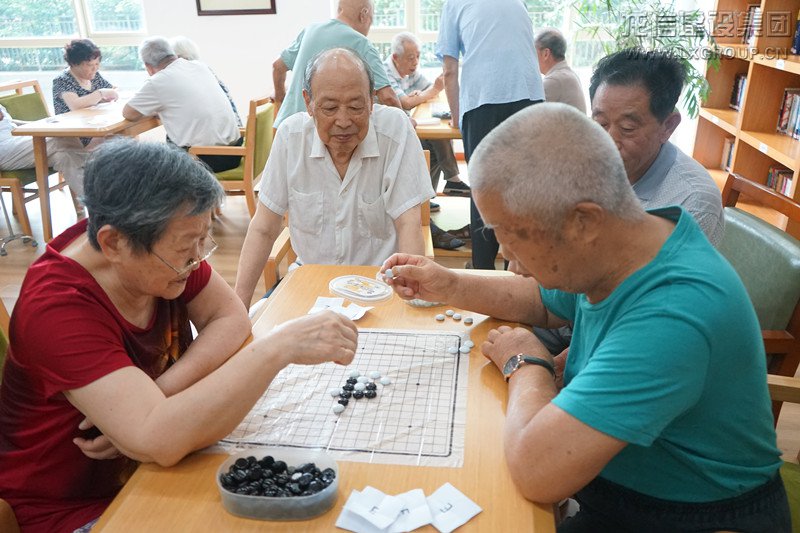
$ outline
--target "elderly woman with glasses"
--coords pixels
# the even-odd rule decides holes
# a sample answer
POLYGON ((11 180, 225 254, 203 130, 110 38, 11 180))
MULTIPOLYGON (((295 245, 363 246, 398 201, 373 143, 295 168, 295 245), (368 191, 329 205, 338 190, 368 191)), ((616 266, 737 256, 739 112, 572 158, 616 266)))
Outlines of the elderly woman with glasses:
POLYGON ((11 319, 10 346, 0 388, 0 496, 10 502, 24 532, 69 531, 92 524, 112 499, 137 461, 172 465, 192 451, 212 444, 232 431, 282 368, 289 364, 350 363, 355 353, 357 334, 353 322, 331 312, 303 317, 286 323, 240 348, 251 332, 245 308, 225 281, 205 261, 217 247, 210 235, 211 214, 223 198, 223 190, 206 168, 179 149, 122 139, 101 146, 86 167, 85 201, 90 216, 55 238, 28 271, 11 319), (192 340, 190 320, 199 332, 192 340))

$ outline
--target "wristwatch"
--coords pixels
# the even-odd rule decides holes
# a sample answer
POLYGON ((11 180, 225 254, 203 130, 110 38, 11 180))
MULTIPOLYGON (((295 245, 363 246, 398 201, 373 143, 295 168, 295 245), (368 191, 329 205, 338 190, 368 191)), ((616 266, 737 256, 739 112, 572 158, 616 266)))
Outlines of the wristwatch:
POLYGON ((524 364, 531 364, 543 367, 548 370, 554 379, 556 379, 556 375, 554 367, 549 361, 543 358, 520 353, 510 358, 504 365, 503 372, 506 382, 508 382, 513 374, 524 364))

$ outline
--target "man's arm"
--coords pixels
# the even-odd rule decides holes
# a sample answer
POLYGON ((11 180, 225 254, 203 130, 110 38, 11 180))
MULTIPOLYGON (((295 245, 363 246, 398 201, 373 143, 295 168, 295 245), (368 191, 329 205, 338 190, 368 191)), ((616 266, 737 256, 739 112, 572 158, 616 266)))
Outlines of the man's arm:
POLYGON ((278 57, 273 63, 273 71, 274 99, 277 104, 281 104, 285 98, 286 92, 285 86, 287 73, 289 69, 282 58, 278 57))
POLYGON ((376 91, 376 95, 378 98, 379 103, 388 106, 396 107, 402 109, 400 102, 391 86, 388 85, 376 91))
POLYGON ((451 126, 457 130, 459 127, 459 70, 459 63, 458 59, 446 55, 444 58, 443 68, 444 86, 447 99, 451 114, 451 126))
POLYGON ((444 88, 444 81, 443 76, 439 75, 436 79, 434 83, 430 85, 422 91, 416 91, 399 97, 403 109, 410 110, 422 103, 426 102, 436 97, 444 88))
POLYGON ((208 284, 192 300, 188 305, 189 318, 198 330, 198 335, 184 354, 174 365, 155 381, 167 397, 187 388, 215 370, 239 349, 250 334, 251 327, 247 312, 241 305, 234 291, 217 272, 212 271, 208 284))
POLYGON ((394 220, 394 225, 398 239, 398 252, 419 255, 424 255, 424 241, 421 231, 421 209, 419 205, 407 210, 394 220))
POLYGON ((257 205, 256 212, 249 225, 240 256, 235 287, 236 294, 244 304, 245 308, 249 307, 256 285, 268 258, 273 245, 282 230, 282 217, 272 211, 259 201, 257 205))
POLYGON ((132 107, 127 103, 122 110, 122 114, 124 118, 131 121, 135 121, 140 119, 144 117, 144 115, 132 107))

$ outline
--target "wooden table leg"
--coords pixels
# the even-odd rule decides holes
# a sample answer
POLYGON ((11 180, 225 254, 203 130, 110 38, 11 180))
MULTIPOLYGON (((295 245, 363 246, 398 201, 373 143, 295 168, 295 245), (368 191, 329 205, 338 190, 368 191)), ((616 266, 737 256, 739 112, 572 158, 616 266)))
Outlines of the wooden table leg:
POLYGON ((46 147, 46 137, 34 136, 33 141, 36 175, 41 211, 41 215, 43 231, 43 239, 45 243, 52 239, 52 226, 50 205, 48 161, 46 147))

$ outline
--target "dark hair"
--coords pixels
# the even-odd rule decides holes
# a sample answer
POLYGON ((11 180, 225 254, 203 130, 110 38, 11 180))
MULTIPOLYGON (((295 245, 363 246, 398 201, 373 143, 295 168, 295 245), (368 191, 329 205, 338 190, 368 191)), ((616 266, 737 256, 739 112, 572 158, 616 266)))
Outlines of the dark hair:
POLYGON ((309 98, 313 98, 311 86, 313 78, 323 60, 335 53, 342 53, 352 59, 365 73, 368 79, 369 90, 369 94, 372 95, 374 91, 375 85, 372 71, 367 63, 355 50, 345 47, 334 47, 319 52, 307 63, 304 75, 303 84, 303 89, 308 93, 309 98))
POLYGON ((101 59, 102 55, 100 50, 90 39, 74 39, 64 46, 64 60, 71 66, 75 66, 86 61, 97 59, 101 59))
POLYGON ((553 57, 559 61, 563 61, 565 58, 567 43, 561 32, 553 28, 548 28, 541 31, 535 38, 535 47, 543 49, 549 49, 553 57))
POLYGON ((98 250, 97 232, 105 225, 110 225, 125 235, 133 250, 140 252, 150 252, 175 216, 195 216, 219 207, 224 197, 224 190, 204 164, 194 159, 181 149, 164 143, 139 142, 128 138, 120 138, 103 143, 89 160, 85 168, 83 202, 89 212, 87 233, 91 245, 98 250))
POLYGON ((589 91, 591 102, 600 84, 628 86, 639 84, 650 93, 650 111, 660 121, 665 120, 674 110, 681 93, 687 74, 687 69, 680 59, 670 52, 664 51, 647 51, 631 48, 606 56, 598 62, 592 75, 589 91))

